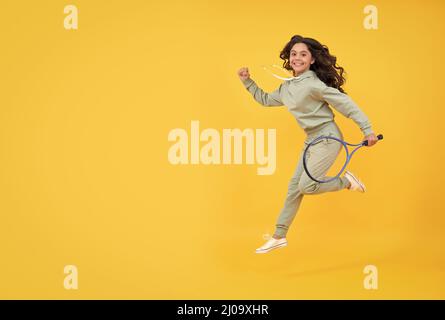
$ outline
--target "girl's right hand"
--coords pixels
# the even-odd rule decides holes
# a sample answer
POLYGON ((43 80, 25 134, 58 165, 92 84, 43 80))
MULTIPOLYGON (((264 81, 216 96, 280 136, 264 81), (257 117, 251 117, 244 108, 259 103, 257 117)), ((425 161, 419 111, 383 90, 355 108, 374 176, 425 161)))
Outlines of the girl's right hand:
POLYGON ((249 71, 247 67, 244 67, 238 70, 238 75, 241 81, 243 81, 249 79, 250 77, 249 71))

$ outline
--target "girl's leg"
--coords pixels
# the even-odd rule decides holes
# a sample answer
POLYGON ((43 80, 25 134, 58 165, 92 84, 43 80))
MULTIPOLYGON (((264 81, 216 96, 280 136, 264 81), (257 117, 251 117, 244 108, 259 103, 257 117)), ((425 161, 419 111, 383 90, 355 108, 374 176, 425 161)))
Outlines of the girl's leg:
POLYGON ((287 195, 285 201, 284 206, 279 215, 276 225, 276 229, 274 234, 274 238, 281 238, 285 237, 292 222, 295 217, 301 203, 303 196, 299 188, 300 179, 302 175, 304 170, 302 161, 303 157, 304 147, 300 154, 300 158, 297 165, 296 169, 289 183, 287 195))

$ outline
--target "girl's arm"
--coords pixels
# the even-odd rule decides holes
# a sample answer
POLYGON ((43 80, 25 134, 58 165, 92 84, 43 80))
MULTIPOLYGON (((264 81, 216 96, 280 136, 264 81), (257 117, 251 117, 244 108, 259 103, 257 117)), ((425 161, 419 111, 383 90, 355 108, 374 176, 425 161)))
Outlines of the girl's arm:
POLYGON ((247 90, 249 91, 257 102, 264 106, 283 106, 283 104, 280 98, 280 94, 281 86, 276 90, 270 93, 266 93, 260 88, 257 85, 250 77, 249 79, 245 80, 242 81, 247 90))
POLYGON ((255 82, 251 79, 249 73, 248 68, 244 67, 238 70, 238 75, 243 84, 246 88, 253 96, 255 100, 259 103, 264 106, 283 106, 280 96, 281 84, 278 89, 271 93, 267 93, 257 86, 255 82))
POLYGON ((339 91, 338 89, 324 85, 324 86, 317 91, 318 98, 326 102, 346 117, 352 119, 359 127, 365 136, 366 138, 370 136, 374 135, 371 126, 371 124, 368 118, 365 114, 355 103, 349 96, 339 91))

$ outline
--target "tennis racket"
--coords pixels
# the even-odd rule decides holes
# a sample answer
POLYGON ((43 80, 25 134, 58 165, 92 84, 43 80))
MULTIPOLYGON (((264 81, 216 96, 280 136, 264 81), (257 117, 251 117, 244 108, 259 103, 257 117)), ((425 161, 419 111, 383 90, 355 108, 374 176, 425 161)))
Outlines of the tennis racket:
MULTIPOLYGON (((326 183, 334 180, 338 178, 343 172, 350 161, 355 152, 364 146, 368 146, 368 141, 366 140, 358 144, 352 144, 335 137, 331 136, 319 136, 307 145, 304 151, 303 158, 303 166, 306 173, 312 180, 321 183, 326 183), (313 167, 308 156, 313 149, 315 145, 322 142, 324 140, 329 144, 335 143, 339 145, 341 151, 342 147, 344 151, 343 156, 337 157, 337 161, 333 165, 331 168, 336 174, 335 176, 325 177, 322 179, 318 179, 313 176, 316 174, 311 174, 309 168, 313 167), (350 153, 348 146, 355 147, 350 153)), ((377 137, 379 141, 383 139, 383 135, 379 134, 377 137)))

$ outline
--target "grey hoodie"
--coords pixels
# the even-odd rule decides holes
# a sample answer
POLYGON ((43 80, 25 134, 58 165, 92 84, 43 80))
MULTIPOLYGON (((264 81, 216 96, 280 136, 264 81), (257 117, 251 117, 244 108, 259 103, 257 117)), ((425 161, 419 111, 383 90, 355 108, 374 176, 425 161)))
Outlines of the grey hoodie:
POLYGON ((246 80, 242 81, 247 90, 251 93, 256 101, 265 106, 286 106, 296 119, 299 124, 306 132, 318 126, 334 120, 334 116, 333 111, 328 107, 330 105, 346 117, 352 119, 359 127, 365 136, 373 133, 370 122, 367 117, 348 95, 341 93, 338 89, 328 86, 318 78, 315 72, 311 70, 308 70, 299 76, 283 82, 278 89, 271 93, 266 93, 250 78, 246 80))

